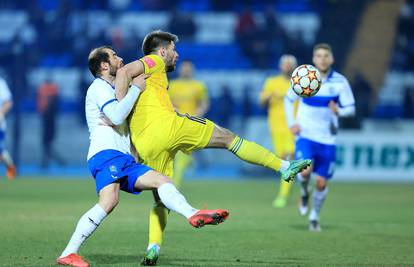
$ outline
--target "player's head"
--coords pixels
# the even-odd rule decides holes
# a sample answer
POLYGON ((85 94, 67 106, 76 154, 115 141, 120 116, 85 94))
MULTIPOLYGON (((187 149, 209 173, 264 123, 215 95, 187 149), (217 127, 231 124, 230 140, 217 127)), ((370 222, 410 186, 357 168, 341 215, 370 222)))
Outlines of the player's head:
POLYGON ((331 67, 334 62, 334 59, 331 46, 328 44, 324 43, 320 43, 320 44, 315 45, 313 49, 313 62, 316 67, 322 72, 327 72, 331 67))
POLYGON ((166 71, 169 72, 175 70, 176 63, 178 59, 178 54, 175 49, 175 43, 178 42, 178 38, 176 35, 166 32, 160 30, 156 30, 146 35, 143 41, 142 46, 143 55, 156 54, 163 58, 166 66, 166 71))
POLYGON ((193 77, 194 67, 193 63, 189 60, 185 60, 183 61, 182 61, 179 68, 179 72, 180 78, 187 79, 189 79, 193 77))
POLYGON ((290 76, 293 71, 297 66, 297 61, 295 57, 293 55, 285 54, 286 55, 282 55, 279 61, 279 68, 281 73, 285 75, 290 76))
POLYGON ((123 66, 123 59, 116 54, 112 47, 108 46, 103 46, 92 49, 88 57, 88 63, 89 69, 94 77, 99 77, 106 73, 112 76, 116 75, 117 70, 123 66))

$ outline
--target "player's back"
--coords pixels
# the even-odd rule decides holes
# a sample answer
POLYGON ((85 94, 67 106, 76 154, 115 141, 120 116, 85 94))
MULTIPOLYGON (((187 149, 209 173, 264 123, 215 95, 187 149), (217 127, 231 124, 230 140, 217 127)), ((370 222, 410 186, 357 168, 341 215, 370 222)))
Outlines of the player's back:
POLYGON ((329 102, 333 101, 341 106, 354 105, 354 100, 350 86, 346 78, 337 72, 331 71, 326 79, 322 81, 322 85, 317 95, 309 98, 301 98, 297 114, 297 121, 301 128, 300 136, 324 144, 334 144, 338 127, 338 117, 329 109, 329 102))
POLYGON ((96 78, 92 83, 88 89, 85 101, 85 111, 86 119, 90 135, 90 143, 88 155, 88 159, 102 150, 111 149, 120 151, 124 153, 130 153, 130 139, 127 122, 125 122, 118 126, 113 126, 113 127, 105 125, 103 118, 104 114, 103 113, 104 108, 109 104, 116 101, 115 90, 109 83, 102 79, 96 78))
POLYGON ((172 102, 179 112, 184 114, 187 113, 191 115, 195 115, 197 109, 200 102, 204 100, 207 96, 207 92, 203 83, 199 81, 191 79, 179 79, 173 80, 170 84, 169 90, 168 92, 170 96, 172 102))

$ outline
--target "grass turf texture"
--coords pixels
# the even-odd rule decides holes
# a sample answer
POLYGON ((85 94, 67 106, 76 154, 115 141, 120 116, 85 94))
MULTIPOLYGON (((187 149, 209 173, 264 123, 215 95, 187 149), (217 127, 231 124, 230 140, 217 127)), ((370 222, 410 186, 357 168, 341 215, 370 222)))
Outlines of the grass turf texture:
MULTIPOLYGON (((176 214, 170 214, 166 237, 159 262, 160 266, 319 266, 325 265, 351 266, 414 266, 414 184, 332 184, 322 216, 323 231, 319 233, 307 232, 307 220, 298 216, 296 208, 297 187, 287 208, 280 210, 270 207, 278 183, 265 180, 261 181, 246 180, 242 181, 186 181, 182 190, 192 204, 199 207, 226 208, 230 210, 230 217, 224 224, 217 226, 207 226, 201 229, 193 229, 184 218, 176 214)), ((54 266, 54 262, 65 246, 80 216, 96 202, 93 180, 47 180, 22 178, 12 182, 0 181, 0 266, 54 266)), ((151 193, 145 192, 138 197, 121 192, 120 204, 82 248, 80 253, 94 266, 137 266, 147 244, 148 211, 151 204, 151 193)))

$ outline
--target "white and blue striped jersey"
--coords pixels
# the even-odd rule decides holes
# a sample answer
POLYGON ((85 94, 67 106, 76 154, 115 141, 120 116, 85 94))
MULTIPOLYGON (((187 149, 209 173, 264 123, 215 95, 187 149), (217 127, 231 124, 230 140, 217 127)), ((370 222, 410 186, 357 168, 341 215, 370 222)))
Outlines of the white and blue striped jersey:
POLYGON ((336 141, 336 135, 338 127, 338 116, 331 111, 328 105, 331 100, 335 101, 339 107, 339 116, 346 116, 355 114, 355 100, 349 83, 345 77, 339 73, 331 70, 326 79, 322 81, 321 87, 319 91, 315 96, 307 98, 300 98, 296 119, 294 117, 293 104, 299 97, 293 90, 289 90, 285 98, 285 110, 289 127, 297 123, 300 127, 299 137, 305 138, 322 144, 333 145, 336 141))
POLYGON ((130 138, 128 128, 126 121, 117 126, 110 126, 106 125, 103 119, 107 107, 116 102, 115 90, 113 86, 103 79, 97 78, 92 83, 88 89, 85 102, 85 110, 87 123, 90 134, 90 144, 87 158, 88 160, 97 153, 104 150, 116 150, 127 154, 131 154, 130 149, 130 138))
MULTIPOLYGON (((0 106, 3 106, 5 102, 10 101, 12 100, 12 96, 9 88, 6 82, 3 78, 0 77, 0 106)), ((3 120, 0 121, 0 129, 1 131, 5 131, 6 129, 6 120, 4 117, 3 120)))

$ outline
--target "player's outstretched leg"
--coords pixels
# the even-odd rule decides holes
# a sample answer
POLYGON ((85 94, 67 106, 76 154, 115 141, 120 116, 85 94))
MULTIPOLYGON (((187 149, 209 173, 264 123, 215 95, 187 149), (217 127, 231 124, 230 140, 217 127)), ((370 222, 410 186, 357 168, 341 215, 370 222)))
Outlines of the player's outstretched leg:
POLYGON ((99 202, 81 217, 71 238, 65 249, 56 261, 58 264, 77 267, 89 267, 89 263, 82 258, 78 253, 80 247, 86 240, 97 228, 105 218, 116 206, 119 200, 118 196, 119 192, 119 183, 113 183, 103 188, 99 193, 99 202))
MULTIPOLYGON (((159 199, 165 207, 187 218, 188 221, 193 227, 198 228, 208 225, 216 225, 225 221, 230 213, 226 210, 219 209, 215 210, 199 210, 191 206, 184 197, 177 189, 168 177, 151 170, 139 177, 135 184, 135 188, 142 190, 156 190, 159 199)), ((142 265, 149 266, 156 265, 159 255, 159 246, 150 245, 141 263, 142 265)))
POLYGON ((177 189, 169 178, 152 170, 139 177, 135 184, 135 187, 140 190, 149 190, 156 189, 159 198, 165 207, 187 218, 188 222, 195 228, 199 228, 205 225, 216 225, 224 221, 228 216, 228 211, 219 209, 215 210, 198 210, 190 205, 182 194, 177 189))
POLYGON ((321 230, 319 217, 321 209, 326 198, 328 191, 327 182, 326 178, 319 176, 317 176, 316 183, 316 189, 313 194, 313 200, 312 207, 311 211, 309 215, 309 230, 315 232, 320 232, 321 230))
POLYGON ((238 157, 244 161, 272 169, 281 173, 281 178, 286 181, 291 181, 297 174, 311 165, 312 161, 307 159, 303 160, 298 160, 286 161, 279 158, 273 153, 265 148, 253 142, 246 140, 235 135, 230 131, 216 125, 209 143, 207 147, 226 148, 236 155, 238 157))

